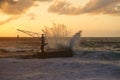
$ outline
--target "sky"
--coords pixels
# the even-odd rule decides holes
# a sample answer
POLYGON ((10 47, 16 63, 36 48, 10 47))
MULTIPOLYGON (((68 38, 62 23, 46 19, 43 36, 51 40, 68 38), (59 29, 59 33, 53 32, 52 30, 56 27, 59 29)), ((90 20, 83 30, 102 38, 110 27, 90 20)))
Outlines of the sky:
POLYGON ((57 24, 65 24, 72 34, 80 30, 82 31, 82 36, 85 37, 120 37, 120 0, 0 0, 0 37, 16 37, 16 35, 25 36, 23 37, 27 36, 27 35, 17 31, 16 29, 28 30, 29 31, 41 33, 41 29, 45 28, 43 27, 45 26, 52 27, 53 22, 57 24))

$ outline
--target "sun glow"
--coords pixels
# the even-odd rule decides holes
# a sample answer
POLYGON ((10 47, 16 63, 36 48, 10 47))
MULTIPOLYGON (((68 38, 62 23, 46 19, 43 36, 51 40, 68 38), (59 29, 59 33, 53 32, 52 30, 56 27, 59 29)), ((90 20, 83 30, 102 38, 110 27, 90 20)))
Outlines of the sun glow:
MULTIPOLYGON (((55 8, 51 6, 55 3, 53 1, 49 1, 45 0, 45 2, 42 0, 35 2, 34 6, 30 1, 30 3, 27 7, 29 8, 24 9, 26 8, 22 7, 27 5, 23 5, 20 9, 22 10, 23 8, 24 10, 21 14, 19 11, 19 14, 7 14, 10 12, 5 13, 4 11, 3 13, 1 7, 0 10, 1 13, 0 16, 0 37, 13 37, 17 35, 19 33, 15 30, 19 28, 21 29, 36 32, 40 32, 41 34, 41 30, 44 26, 48 26, 51 27, 53 22, 60 24, 64 24, 74 33, 80 30, 84 31, 82 36, 88 36, 90 37, 94 36, 101 37, 107 36, 114 37, 120 37, 120 19, 119 12, 113 12, 110 14, 106 13, 102 13, 106 11, 101 10, 101 13, 99 13, 99 11, 94 13, 90 11, 91 10, 95 9, 91 7, 89 10, 89 13, 82 10, 85 13, 81 13, 79 9, 81 9, 78 7, 82 6, 87 11, 88 9, 86 9, 86 5, 89 6, 90 5, 89 1, 91 0, 68 0, 64 2, 66 3, 57 3, 60 5, 55 8), (49 8, 50 6, 52 7, 50 8, 49 8), (59 9, 58 11, 56 10, 59 9), (89 2, 89 5, 88 4, 89 2), (25 11, 27 12, 24 12, 25 11)), ((20 1, 16 0, 16 3, 12 3, 8 2, 8 4, 16 4, 17 7, 17 4, 21 4, 22 2, 21 0, 21 3, 17 3, 20 1)), ((19 36, 27 36, 23 34, 22 34, 19 36)), ((102 2, 99 5, 100 8, 102 3, 102 2)), ((3 4, 1 1, 0 4, 3 4)), ((98 4, 99 3, 94 3, 94 4, 98 4)), ((96 7, 96 5, 93 6, 96 7)), ((112 6, 107 6, 110 7, 112 6)), ((104 2, 103 0, 102 1, 104 2)), ((118 11, 118 8, 117 9, 118 11)))

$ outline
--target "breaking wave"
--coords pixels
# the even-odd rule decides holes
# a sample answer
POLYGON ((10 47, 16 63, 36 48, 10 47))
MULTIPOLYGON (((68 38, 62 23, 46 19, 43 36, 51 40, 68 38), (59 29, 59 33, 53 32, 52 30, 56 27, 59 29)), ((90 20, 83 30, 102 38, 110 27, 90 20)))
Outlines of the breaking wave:
POLYGON ((70 32, 65 25, 61 24, 57 24, 53 23, 53 27, 52 28, 46 27, 42 30, 45 35, 46 35, 46 39, 48 43, 47 48, 49 49, 64 50, 73 50, 75 46, 79 45, 81 31, 77 32, 74 36, 73 34, 73 37, 70 38, 69 35, 70 37, 70 32))

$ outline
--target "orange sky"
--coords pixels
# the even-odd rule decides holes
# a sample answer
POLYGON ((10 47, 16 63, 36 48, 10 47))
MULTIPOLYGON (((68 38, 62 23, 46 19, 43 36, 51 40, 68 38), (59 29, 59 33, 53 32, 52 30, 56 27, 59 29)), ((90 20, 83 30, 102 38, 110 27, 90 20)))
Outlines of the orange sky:
POLYGON ((80 30, 82 30, 83 31, 82 36, 85 37, 120 37, 120 2, 116 0, 0 0, 0 37, 14 37, 19 34, 21 36, 28 36, 26 35, 21 33, 16 30, 17 29, 21 29, 30 31, 37 32, 41 33, 41 29, 45 26, 53 27, 52 26, 52 22, 63 24, 67 25, 68 29, 72 32, 74 33, 80 30))

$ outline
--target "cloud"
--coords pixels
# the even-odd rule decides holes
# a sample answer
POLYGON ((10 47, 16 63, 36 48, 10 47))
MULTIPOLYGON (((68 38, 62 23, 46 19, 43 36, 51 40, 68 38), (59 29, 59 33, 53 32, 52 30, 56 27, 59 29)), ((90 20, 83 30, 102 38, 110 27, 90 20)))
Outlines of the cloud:
POLYGON ((25 12, 27 11, 25 10, 27 10, 34 4, 32 0, 1 0, 0 3, 0 8, 2 13, 4 13, 12 15, 16 15, 21 14, 25 12))
MULTIPOLYGON (((12 20, 18 19, 20 16, 18 18, 18 15, 20 15, 26 12, 28 11, 26 10, 30 10, 28 9, 35 5, 35 1, 36 3, 37 1, 40 2, 51 1, 49 0, 0 0, 0 13, 8 15, 12 15, 13 16, 8 19, 4 21, 2 21, 1 20, 0 25, 2 25, 6 23, 11 21, 12 20)), ((31 15, 32 19, 34 18, 33 15, 31 15)))
POLYGON ((73 6, 71 6, 73 5, 65 1, 56 1, 58 0, 54 1, 53 3, 48 9, 49 12, 52 12, 60 14, 79 14, 79 12, 81 8, 82 7, 77 7, 77 8, 73 6))
POLYGON ((61 14, 72 15, 87 14, 107 14, 116 15, 120 15, 120 1, 118 0, 89 0, 89 2, 83 7, 80 6, 76 7, 74 6, 70 3, 66 1, 60 1, 56 0, 58 1, 54 1, 52 5, 48 8, 48 11, 51 12, 61 14))
POLYGON ((0 0, 0 12, 11 15, 18 15, 24 13, 31 7, 34 5, 35 1, 42 1, 40 2, 46 1, 50 1, 48 0, 0 0))
POLYGON ((114 14, 119 15, 120 13, 120 11, 115 9, 116 8, 118 7, 116 6, 119 2, 116 0, 89 0, 91 1, 87 4, 86 5, 81 11, 83 13, 96 13, 109 14, 114 14))

